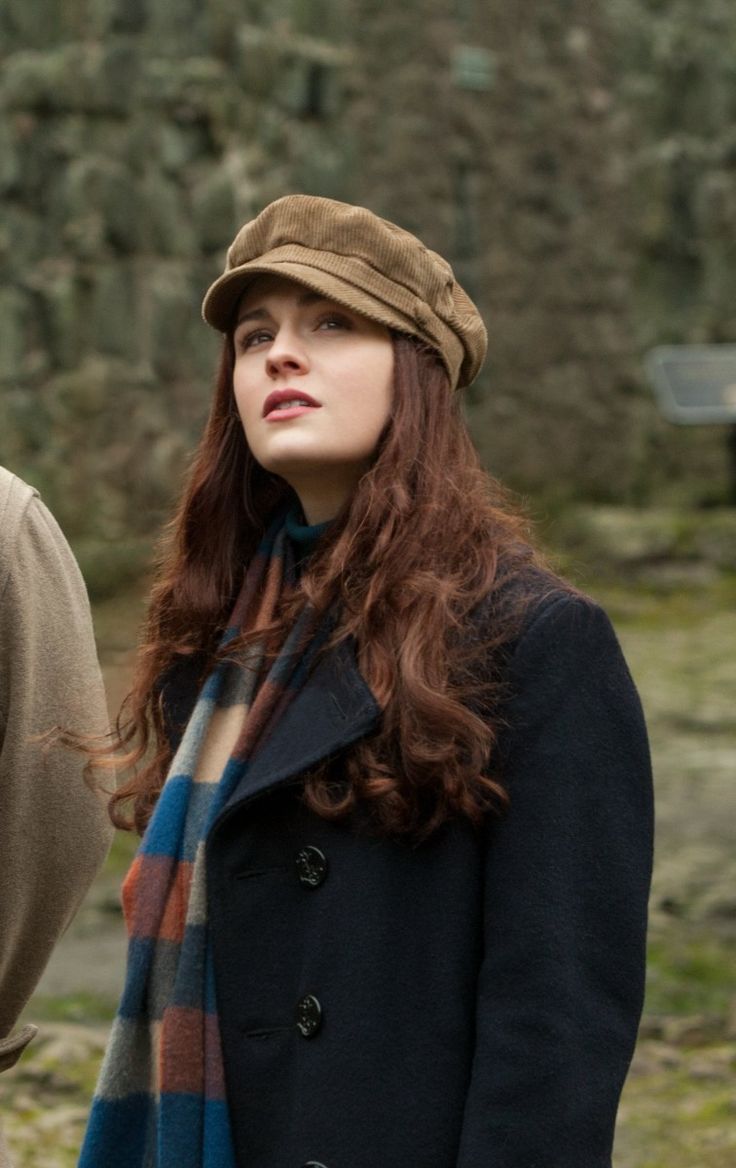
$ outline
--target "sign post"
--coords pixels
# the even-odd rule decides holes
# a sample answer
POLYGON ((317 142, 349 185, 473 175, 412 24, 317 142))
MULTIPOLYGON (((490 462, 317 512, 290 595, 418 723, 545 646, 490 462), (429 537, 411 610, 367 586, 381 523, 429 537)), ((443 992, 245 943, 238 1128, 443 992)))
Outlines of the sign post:
POLYGON ((730 474, 729 500, 736 505, 736 345, 727 344, 693 345, 657 346, 646 355, 645 368, 653 385, 661 412, 671 422, 682 425, 721 424, 728 426, 728 442, 730 474))

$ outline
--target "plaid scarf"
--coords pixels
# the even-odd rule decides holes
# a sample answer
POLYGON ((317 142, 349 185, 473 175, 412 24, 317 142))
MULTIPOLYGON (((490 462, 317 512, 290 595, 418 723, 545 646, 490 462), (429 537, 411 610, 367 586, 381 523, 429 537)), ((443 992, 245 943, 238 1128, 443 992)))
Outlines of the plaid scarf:
MULTIPOLYGON (((245 661, 222 661, 206 680, 169 771, 154 812, 123 886, 123 905, 129 936, 128 961, 124 990, 104 1060, 79 1161, 79 1168, 235 1168, 225 1091, 205 885, 205 851, 208 832, 245 773, 256 751, 306 680, 317 651, 327 638, 331 621, 317 623, 313 611, 305 607, 269 669, 263 644, 251 646, 245 661)), ((277 515, 250 564, 223 641, 224 646, 246 628, 265 627, 274 616, 285 578, 293 578, 293 554, 282 514, 277 515)))

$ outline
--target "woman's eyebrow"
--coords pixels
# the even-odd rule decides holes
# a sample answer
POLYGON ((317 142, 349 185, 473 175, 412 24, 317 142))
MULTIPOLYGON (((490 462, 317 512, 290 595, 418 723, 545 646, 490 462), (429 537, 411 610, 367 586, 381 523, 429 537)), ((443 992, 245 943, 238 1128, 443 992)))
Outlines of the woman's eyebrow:
POLYGON ((258 307, 253 309, 239 313, 236 323, 236 327, 245 321, 260 319, 269 319, 270 315, 266 309, 262 307, 258 307))
MULTIPOLYGON (((236 327, 244 321, 264 319, 272 319, 271 315, 265 306, 259 306, 240 313, 236 322, 236 327)), ((297 303, 299 307, 304 307, 322 301, 328 300, 329 298, 319 293, 309 290, 307 290, 298 297, 297 303)))

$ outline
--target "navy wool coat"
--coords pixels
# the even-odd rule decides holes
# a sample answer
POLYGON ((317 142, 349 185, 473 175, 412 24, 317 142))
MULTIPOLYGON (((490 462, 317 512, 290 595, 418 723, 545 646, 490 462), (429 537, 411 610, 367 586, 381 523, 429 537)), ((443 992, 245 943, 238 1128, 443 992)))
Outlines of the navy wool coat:
MULTIPOLYGON (((652 791, 648 746, 640 703, 610 623, 598 605, 559 590, 535 603, 509 661, 508 725, 501 746, 511 810, 479 831, 460 821, 449 824, 421 846, 375 837, 348 823, 329 823, 307 810, 299 796, 305 771, 328 755, 337 767, 351 744, 375 729, 380 713, 348 642, 321 660, 211 830, 207 845, 208 901, 228 1100, 239 1168, 609 1168, 617 1103, 633 1050, 643 997, 646 914, 652 848, 652 791)), ((163 699, 174 738, 197 698, 193 672, 181 667, 170 673, 163 699)))

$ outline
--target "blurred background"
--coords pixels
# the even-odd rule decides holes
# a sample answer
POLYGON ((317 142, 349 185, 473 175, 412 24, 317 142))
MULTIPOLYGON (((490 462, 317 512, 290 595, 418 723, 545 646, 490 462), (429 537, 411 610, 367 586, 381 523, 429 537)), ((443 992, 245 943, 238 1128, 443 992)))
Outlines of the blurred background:
MULTIPOLYGON (((662 418, 643 370, 643 355, 656 344, 736 342, 736 6, 725 0, 665 0, 414 0, 64 0, 0 0, 0 462, 41 490, 75 549, 88 584, 113 711, 125 692, 156 532, 170 511, 208 406, 219 340, 199 319, 201 299, 238 227, 274 197, 299 190, 364 204, 415 232, 449 258, 489 324, 491 359, 467 398, 468 419, 487 467, 520 494, 558 566, 609 608, 642 693, 652 736, 659 809, 647 1003, 642 1035, 621 1110, 615 1168, 730 1168, 736 1158, 736 795, 736 513, 726 425, 676 427, 662 418)), ((2 1076, 8 1130, 22 1168, 72 1165, 122 972, 124 946, 117 889, 134 841, 122 836, 27 1012, 44 1032, 12 1075, 2 1076)))

